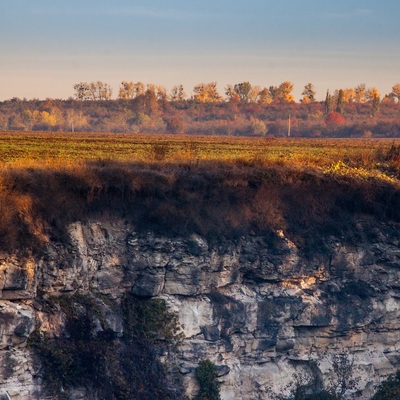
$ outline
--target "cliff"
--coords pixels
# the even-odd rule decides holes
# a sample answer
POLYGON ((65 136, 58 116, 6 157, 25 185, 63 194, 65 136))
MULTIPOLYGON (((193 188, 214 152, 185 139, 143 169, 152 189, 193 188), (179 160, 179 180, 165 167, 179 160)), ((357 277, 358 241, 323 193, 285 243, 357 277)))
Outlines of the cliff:
MULTIPOLYGON (((55 241, 49 242, 42 257, 4 256, 1 260, 1 385, 2 399, 45 399, 42 370, 26 342, 35 329, 50 335, 61 335, 66 316, 59 310, 44 308, 42 300, 75 293, 91 294, 100 301, 103 315, 107 315, 107 327, 119 335, 122 328, 118 311, 111 310, 102 299, 107 298, 117 302, 128 292, 139 297, 164 299, 169 309, 176 312, 183 330, 184 340, 176 347, 173 359, 189 395, 197 391, 193 373, 200 359, 210 359, 218 366, 222 399, 267 399, 271 391, 280 392, 293 378, 294 372, 307 371, 314 360, 318 360, 318 375, 329 381, 333 356, 344 352, 352 356, 354 374, 361 378, 358 387, 363 390, 363 398, 368 398, 376 384, 399 366, 398 340, 400 328, 400 247, 399 224, 376 223, 372 230, 369 222, 358 220, 357 231, 361 240, 350 246, 344 238, 332 236, 325 239, 326 251, 305 257, 283 231, 279 231, 275 240, 256 234, 212 245, 203 237, 193 234, 189 237, 168 238, 151 232, 139 233, 123 220, 110 218, 84 223, 71 223, 68 228, 69 240, 65 243, 55 241)), ((84 388, 76 387, 70 398, 91 398, 84 388)))
POLYGON ((342 357, 348 362, 347 379, 353 381, 346 393, 350 397, 358 387, 362 399, 369 399, 377 384, 399 368, 400 294, 400 196, 397 183, 368 179, 253 165, 127 165, 96 163, 74 171, 25 170, 2 172, 0 247, 0 399, 24 400, 37 399, 180 399, 197 394, 195 372, 200 360, 208 359, 216 364, 222 399, 268 399, 287 390, 293 382, 311 379, 318 387, 337 381, 336 361, 342 357))

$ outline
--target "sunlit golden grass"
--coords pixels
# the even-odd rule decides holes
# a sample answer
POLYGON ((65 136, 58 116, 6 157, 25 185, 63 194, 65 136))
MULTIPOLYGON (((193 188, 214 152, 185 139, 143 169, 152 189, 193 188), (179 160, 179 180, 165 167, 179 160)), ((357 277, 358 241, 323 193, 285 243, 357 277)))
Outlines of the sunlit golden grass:
POLYGON ((399 179, 400 163, 399 151, 400 147, 400 140, 386 139, 303 139, 297 138, 285 139, 265 138, 164 135, 82 133, 17 132, 0 132, 0 168, 26 168, 79 169, 84 162, 98 159, 126 162, 200 163, 207 161, 214 161, 237 164, 248 163, 256 163, 261 166, 281 165, 293 168, 316 169, 329 174, 347 175, 362 178, 375 178, 394 182, 399 179), (393 147, 397 152, 397 156, 388 154, 393 147))

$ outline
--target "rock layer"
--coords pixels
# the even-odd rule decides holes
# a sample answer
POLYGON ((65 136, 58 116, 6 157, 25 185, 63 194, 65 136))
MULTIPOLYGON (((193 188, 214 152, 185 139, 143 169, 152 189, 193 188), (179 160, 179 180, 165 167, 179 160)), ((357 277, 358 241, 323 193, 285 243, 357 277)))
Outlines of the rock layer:
MULTIPOLYGON (((349 244, 344 237, 326 237, 324 250, 305 255, 282 230, 273 239, 256 234, 234 240, 225 240, 213 245, 198 235, 182 238, 161 237, 151 232, 139 233, 124 221, 110 219, 88 223, 74 223, 69 228, 69 240, 65 243, 49 241, 45 254, 39 257, 3 256, 0 261, 0 361, 0 399, 44 399, 39 365, 35 362, 27 346, 27 340, 36 328, 53 336, 63 329, 63 315, 43 309, 36 299, 44 296, 80 292, 106 296, 117 301, 127 291, 138 296, 162 298, 178 316, 185 337, 174 358, 189 396, 197 391, 194 372, 200 360, 209 359, 217 365, 222 399, 269 399, 272 392, 279 393, 293 380, 293 374, 311 370, 327 382, 332 378, 332 360, 335 355, 347 353, 353 364, 353 374, 361 379, 358 384, 363 393, 361 398, 368 398, 377 383, 399 367, 400 299, 400 226, 376 223, 373 229, 361 220, 357 227, 358 243, 349 244)), ((119 318, 110 311, 107 318, 110 326, 119 335, 122 328, 119 318)), ((81 387, 71 394, 72 399, 88 398, 81 387)))

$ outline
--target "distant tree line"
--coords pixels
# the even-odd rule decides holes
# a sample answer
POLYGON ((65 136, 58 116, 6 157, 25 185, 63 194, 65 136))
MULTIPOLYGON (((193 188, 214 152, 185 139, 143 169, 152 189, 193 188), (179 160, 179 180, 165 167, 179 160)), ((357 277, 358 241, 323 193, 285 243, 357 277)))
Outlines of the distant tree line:
POLYGON ((114 99, 113 91, 109 83, 97 82, 80 82, 73 85, 73 96, 66 100, 56 99, 30 100, 14 98, 0 103, 0 130, 13 130, 85 131, 163 133, 217 135, 288 136, 290 127, 290 136, 313 137, 400 137, 399 111, 400 107, 400 83, 394 85, 391 92, 382 97, 376 88, 360 84, 353 88, 346 88, 327 92, 324 101, 317 101, 315 87, 311 82, 304 86, 301 99, 295 103, 292 82, 286 81, 276 86, 260 87, 246 81, 226 86, 222 95, 218 90, 216 82, 200 83, 193 88, 189 99, 182 85, 175 85, 168 91, 164 86, 123 80, 114 99))
MULTIPOLYGON (((273 103, 287 103, 296 102, 292 93, 294 86, 292 82, 286 81, 277 86, 262 87, 253 85, 247 81, 232 85, 228 84, 224 89, 225 98, 218 91, 216 82, 204 83, 197 84, 193 89, 194 94, 191 99, 201 103, 226 101, 233 102, 255 103, 266 105, 273 103)), ((175 85, 169 92, 163 85, 147 84, 140 82, 122 81, 118 93, 117 99, 129 100, 145 94, 147 91, 153 92, 158 99, 170 101, 181 101, 188 100, 183 85, 175 85)), ((348 88, 335 90, 332 96, 327 93, 332 105, 337 102, 337 108, 341 108, 344 103, 357 103, 380 102, 381 96, 377 88, 373 87, 369 88, 363 83, 353 88, 348 88)), ((111 100, 113 91, 109 84, 99 81, 95 82, 81 82, 74 85, 74 99, 79 100, 111 100)), ((310 103, 316 101, 316 93, 314 85, 310 82, 305 85, 301 95, 300 103, 310 103)), ((392 91, 384 96, 382 101, 386 103, 397 103, 400 98, 400 82, 392 86, 392 91)))

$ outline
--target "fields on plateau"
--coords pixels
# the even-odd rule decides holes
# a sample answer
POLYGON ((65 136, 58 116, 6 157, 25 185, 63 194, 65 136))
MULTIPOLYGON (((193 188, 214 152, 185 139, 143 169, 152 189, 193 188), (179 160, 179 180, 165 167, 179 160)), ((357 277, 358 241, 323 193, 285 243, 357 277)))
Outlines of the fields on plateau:
POLYGON ((319 170, 327 174, 346 175, 362 178, 375 178, 395 182, 399 180, 400 162, 400 139, 285 139, 265 138, 169 135, 117 134, 91 133, 6 132, 0 132, 0 164, 2 168, 49 168, 53 169, 81 167, 87 161, 102 160, 124 162, 179 164, 202 164, 210 162, 222 162, 237 166, 244 165, 270 166, 277 165, 294 168, 319 170))

